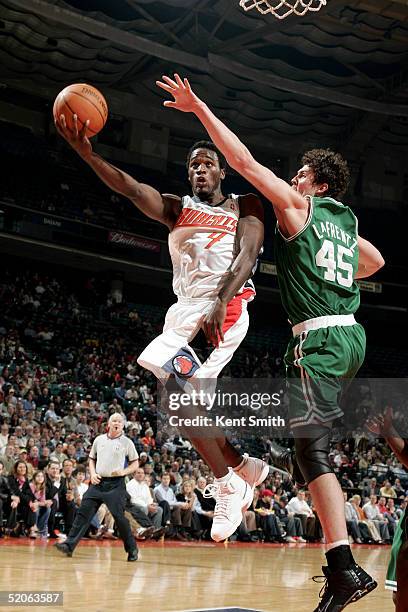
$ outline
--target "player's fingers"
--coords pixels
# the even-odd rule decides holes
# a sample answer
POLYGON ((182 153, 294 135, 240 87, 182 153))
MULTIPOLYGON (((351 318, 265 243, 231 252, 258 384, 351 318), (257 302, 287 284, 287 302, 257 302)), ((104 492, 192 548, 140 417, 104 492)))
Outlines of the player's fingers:
POLYGON ((218 343, 218 338, 217 325, 215 321, 212 321, 211 328, 211 335, 212 343, 214 347, 217 347, 218 343))
POLYGON ((60 115, 60 121, 61 125, 65 130, 67 127, 65 117, 65 115, 63 114, 60 115))
POLYGON ((57 131, 60 135, 64 136, 64 133, 62 127, 56 118, 54 120, 54 124, 57 131))
POLYGON ((218 331, 219 337, 222 342, 224 341, 223 327, 221 323, 218 323, 218 331))
POLYGON ((163 104, 163 106, 168 107, 177 107, 177 103, 174 101, 164 101, 163 104))
POLYGON ((184 78, 184 85, 188 92, 191 92, 191 86, 187 78, 184 78))
POLYGON ((205 322, 205 333, 208 344, 213 344, 213 333, 212 322, 207 320, 205 322))
POLYGON ((177 84, 179 87, 184 88, 184 86, 183 82, 178 73, 174 73, 175 80, 177 84))
POLYGON ((177 89, 178 87, 177 83, 172 79, 169 77, 165 75, 162 76, 163 81, 164 81, 174 89, 177 89))
POLYGON ((78 118, 76 114, 73 114, 73 131, 75 139, 78 139, 78 118))
POLYGON ((86 136, 87 129, 90 124, 90 120, 86 120, 83 124, 79 132, 79 137, 82 142, 85 140, 86 136))
POLYGON ((172 93, 175 91, 174 88, 167 84, 160 81, 156 81, 156 85, 166 91, 170 93, 172 93))

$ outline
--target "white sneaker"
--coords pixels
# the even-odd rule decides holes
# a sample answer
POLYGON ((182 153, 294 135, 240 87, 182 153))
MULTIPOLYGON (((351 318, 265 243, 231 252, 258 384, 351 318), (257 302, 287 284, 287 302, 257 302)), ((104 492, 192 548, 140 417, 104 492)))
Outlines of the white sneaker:
POLYGON ((253 488, 260 485, 268 476, 270 466, 264 461, 254 457, 250 457, 246 452, 243 456, 243 464, 237 468, 233 468, 233 471, 237 474, 253 488))
POLYGON ((285 539, 286 542, 291 543, 296 542, 296 541, 293 537, 289 536, 288 535, 285 539))
POLYGON ((223 541, 233 534, 242 522, 242 512, 252 503, 253 495, 253 489, 245 481, 232 471, 230 471, 230 478, 226 481, 220 481, 215 480, 213 484, 209 484, 203 492, 204 497, 215 497, 216 503, 211 532, 212 539, 217 542, 223 541))
POLYGON ((298 542, 301 543, 306 543, 307 541, 307 540, 300 536, 297 539, 298 542))

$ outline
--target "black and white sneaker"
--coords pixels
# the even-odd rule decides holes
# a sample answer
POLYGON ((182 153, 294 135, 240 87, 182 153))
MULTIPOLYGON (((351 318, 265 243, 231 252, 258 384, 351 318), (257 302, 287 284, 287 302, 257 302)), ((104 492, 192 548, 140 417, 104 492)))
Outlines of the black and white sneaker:
POLYGON ((359 566, 353 563, 348 569, 344 570, 331 571, 328 567, 321 567, 325 576, 316 576, 312 578, 316 582, 324 581, 324 584, 319 594, 321 600, 314 612, 340 612, 348 605, 357 601, 369 593, 377 587, 377 582, 359 566))
POLYGON ((304 488, 306 485, 305 480, 299 467, 296 460, 295 453, 289 449, 281 446, 275 442, 270 442, 269 451, 272 466, 289 474, 298 486, 300 488, 304 488))

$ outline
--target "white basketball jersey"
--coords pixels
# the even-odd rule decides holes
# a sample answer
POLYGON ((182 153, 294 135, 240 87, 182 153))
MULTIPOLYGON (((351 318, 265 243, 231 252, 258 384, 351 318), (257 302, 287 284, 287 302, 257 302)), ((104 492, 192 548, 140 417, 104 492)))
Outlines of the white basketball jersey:
MULTIPOLYGON (((240 214, 239 205, 239 196, 231 194, 219 204, 214 206, 202 201, 196 196, 184 196, 181 203, 182 209, 175 225, 169 235, 169 249, 173 266, 173 289, 175 294, 180 297, 191 298, 212 299, 216 297, 236 255, 236 230, 240 214)), ((245 283, 245 287, 250 287, 255 295, 254 284, 250 281, 245 283)))

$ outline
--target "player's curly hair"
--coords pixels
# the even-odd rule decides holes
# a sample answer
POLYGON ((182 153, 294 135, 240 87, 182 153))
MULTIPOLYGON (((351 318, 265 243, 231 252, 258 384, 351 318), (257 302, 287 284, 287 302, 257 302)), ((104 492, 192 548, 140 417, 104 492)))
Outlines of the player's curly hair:
POLYGON ((313 149, 303 154, 301 161, 301 165, 307 165, 314 171, 314 182, 318 184, 321 183, 328 183, 328 189, 325 195, 330 196, 337 199, 344 195, 348 188, 350 180, 350 173, 347 163, 339 153, 336 153, 329 149, 313 149))
POLYGON ((215 152, 218 157, 220 168, 226 170, 227 166, 226 158, 219 150, 213 142, 204 140, 196 141, 189 150, 187 156, 186 165, 188 169, 190 162, 191 155, 194 151, 198 149, 208 149, 215 152))

